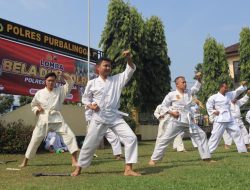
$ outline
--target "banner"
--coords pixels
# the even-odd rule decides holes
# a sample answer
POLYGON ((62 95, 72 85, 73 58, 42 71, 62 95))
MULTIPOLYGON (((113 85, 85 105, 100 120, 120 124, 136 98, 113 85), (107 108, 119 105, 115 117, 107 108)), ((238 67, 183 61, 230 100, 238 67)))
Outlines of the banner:
MULTIPOLYGON (((88 47, 77 43, 48 34, 28 27, 15 23, 5 20, 0 18, 0 37, 16 41, 44 49, 77 58, 82 60, 83 59, 87 60, 88 52, 88 47)), ((98 57, 102 56, 104 54, 100 51, 92 48, 90 48, 90 60, 94 62, 98 60, 98 57)))
MULTIPOLYGON (((81 95, 85 87, 87 82, 87 78, 88 68, 87 62, 40 49, 35 48, 27 45, 21 44, 8 40, 0 38, 0 93, 12 94, 29 96, 33 96, 36 92, 36 91, 45 87, 45 75, 50 72, 55 72, 58 77, 57 86, 65 84, 61 76, 63 72, 70 75, 76 83, 66 100, 74 102, 78 102, 81 101, 81 95)), ((90 64, 90 79, 95 78, 96 76, 95 64, 90 64)))

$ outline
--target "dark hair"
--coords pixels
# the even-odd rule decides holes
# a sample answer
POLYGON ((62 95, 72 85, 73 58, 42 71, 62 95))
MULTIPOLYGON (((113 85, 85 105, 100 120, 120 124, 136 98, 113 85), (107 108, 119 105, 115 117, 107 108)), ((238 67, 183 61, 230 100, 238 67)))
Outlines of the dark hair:
POLYGON ((225 81, 223 81, 219 83, 219 87, 220 89, 223 85, 227 85, 229 84, 225 81))
POLYGON ((176 85, 178 79, 182 78, 185 79, 185 77, 183 76, 180 76, 176 77, 174 81, 176 85))
POLYGON ((97 60, 97 65, 99 65, 104 61, 106 61, 112 63, 112 60, 106 57, 102 57, 97 60))
POLYGON ((51 72, 52 73, 47 73, 45 76, 45 80, 49 77, 55 77, 53 78, 57 79, 57 77, 55 73, 51 72))

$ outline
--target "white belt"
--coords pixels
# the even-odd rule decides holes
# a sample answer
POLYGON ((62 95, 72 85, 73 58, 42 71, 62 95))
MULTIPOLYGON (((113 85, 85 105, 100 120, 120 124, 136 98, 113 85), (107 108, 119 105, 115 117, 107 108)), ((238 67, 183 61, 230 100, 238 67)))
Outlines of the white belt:
POLYGON ((127 117, 128 115, 129 117, 129 114, 118 110, 116 109, 103 109, 103 111, 113 112, 127 117))

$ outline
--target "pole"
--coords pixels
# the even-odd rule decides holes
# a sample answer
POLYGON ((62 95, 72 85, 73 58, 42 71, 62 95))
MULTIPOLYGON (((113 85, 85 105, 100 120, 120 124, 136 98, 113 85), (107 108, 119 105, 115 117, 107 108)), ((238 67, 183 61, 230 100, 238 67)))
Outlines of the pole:
POLYGON ((89 73, 90 69, 90 0, 88 0, 88 82, 90 78, 90 71, 89 73))

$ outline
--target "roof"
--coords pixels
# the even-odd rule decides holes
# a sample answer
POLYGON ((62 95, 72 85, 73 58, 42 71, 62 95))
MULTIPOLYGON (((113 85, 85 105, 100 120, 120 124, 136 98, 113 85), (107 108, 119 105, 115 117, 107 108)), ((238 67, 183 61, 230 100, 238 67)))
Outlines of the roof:
POLYGON ((234 56, 238 56, 239 55, 239 51, 240 43, 235 43, 237 44, 234 44, 225 48, 226 56, 229 57, 234 56))

